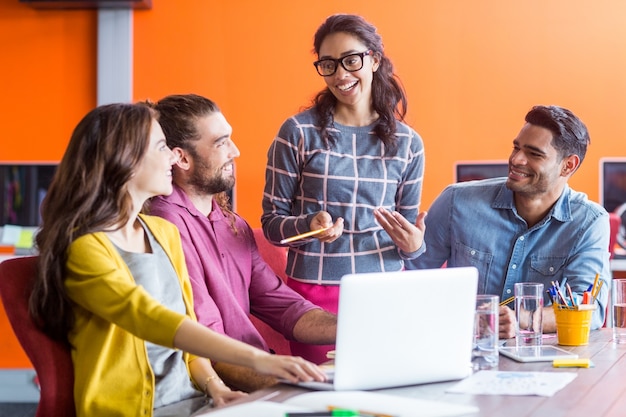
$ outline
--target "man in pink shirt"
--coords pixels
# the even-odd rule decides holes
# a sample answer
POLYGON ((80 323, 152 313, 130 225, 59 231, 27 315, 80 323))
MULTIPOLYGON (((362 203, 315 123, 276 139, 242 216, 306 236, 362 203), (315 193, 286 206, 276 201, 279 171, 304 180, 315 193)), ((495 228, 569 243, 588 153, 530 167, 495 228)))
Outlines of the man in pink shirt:
MULTIPOLYGON (((336 328, 336 316, 316 306, 285 285, 260 256, 250 227, 245 220, 229 209, 225 192, 231 190, 235 183, 233 161, 240 153, 231 138, 232 129, 215 103, 195 94, 167 96, 154 105, 160 113, 160 122, 168 144, 179 160, 173 167, 174 192, 169 196, 159 196, 151 201, 149 211, 174 223, 179 228, 194 295, 194 308, 199 322, 214 330, 262 349, 271 350, 248 317, 251 313, 290 339, 313 344, 331 344, 335 342, 336 328)), ((215 370, 227 384, 238 389, 250 391, 276 383, 274 378, 257 374, 250 369, 222 363, 214 363, 215 370)))

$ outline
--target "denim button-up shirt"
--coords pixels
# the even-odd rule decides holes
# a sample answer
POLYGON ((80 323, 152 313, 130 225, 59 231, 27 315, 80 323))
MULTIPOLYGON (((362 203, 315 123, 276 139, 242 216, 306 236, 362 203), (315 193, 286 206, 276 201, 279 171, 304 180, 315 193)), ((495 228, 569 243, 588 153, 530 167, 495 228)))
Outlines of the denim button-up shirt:
MULTIPOLYGON (((514 284, 518 282, 542 282, 546 291, 553 281, 562 282, 565 277, 573 292, 581 294, 593 283, 597 272, 604 282, 598 297, 599 308, 594 314, 592 329, 603 325, 608 298, 611 274, 609 266, 609 237, 610 233, 608 213, 599 204, 589 201, 584 193, 577 192, 566 186, 562 194, 545 218, 530 228, 517 212, 512 193, 505 185, 505 177, 487 180, 467 182, 451 185, 445 189, 428 210, 425 236, 426 252, 416 259, 405 262, 407 269, 440 268, 445 262, 450 267, 475 266, 479 272, 478 294, 497 294, 504 300, 514 294, 514 284)), ((546 292, 543 305, 550 305, 552 301, 546 292)))

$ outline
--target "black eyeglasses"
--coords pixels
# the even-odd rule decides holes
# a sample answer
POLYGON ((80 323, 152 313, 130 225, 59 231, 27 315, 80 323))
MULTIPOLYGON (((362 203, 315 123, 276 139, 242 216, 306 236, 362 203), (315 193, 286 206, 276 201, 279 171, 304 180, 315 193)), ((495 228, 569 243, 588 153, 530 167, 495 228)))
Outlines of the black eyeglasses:
POLYGON ((320 76, 330 76, 336 73, 339 63, 347 72, 354 72, 362 69, 364 56, 373 55, 373 50, 368 50, 364 52, 347 55, 339 59, 326 58, 314 62, 313 64, 320 76))

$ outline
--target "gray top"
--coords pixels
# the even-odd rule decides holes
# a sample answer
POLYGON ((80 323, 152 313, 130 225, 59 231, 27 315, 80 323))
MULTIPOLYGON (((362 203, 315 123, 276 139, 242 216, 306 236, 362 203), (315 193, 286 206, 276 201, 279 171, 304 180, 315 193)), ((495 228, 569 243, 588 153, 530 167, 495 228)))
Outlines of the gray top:
MULTIPOLYGON (((141 286, 153 297, 163 305, 181 314, 186 314, 182 293, 176 273, 167 255, 146 226, 141 222, 148 238, 152 253, 142 253, 128 252, 116 246, 116 248, 128 266, 137 284, 141 286)), ((154 408, 159 407, 202 395, 199 391, 195 389, 188 373, 181 350, 174 350, 145 341, 151 368, 155 376, 155 385, 154 408)))

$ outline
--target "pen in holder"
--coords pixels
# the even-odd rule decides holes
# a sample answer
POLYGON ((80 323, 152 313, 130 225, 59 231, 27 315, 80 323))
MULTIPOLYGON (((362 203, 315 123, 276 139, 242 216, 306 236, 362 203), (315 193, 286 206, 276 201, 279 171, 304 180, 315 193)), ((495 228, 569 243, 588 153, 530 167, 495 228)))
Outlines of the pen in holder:
POLYGON ((596 304, 581 304, 572 306, 555 303, 553 305, 555 316, 557 331, 557 341, 559 345, 576 346, 587 345, 589 340, 590 326, 592 316, 597 307, 596 304))

